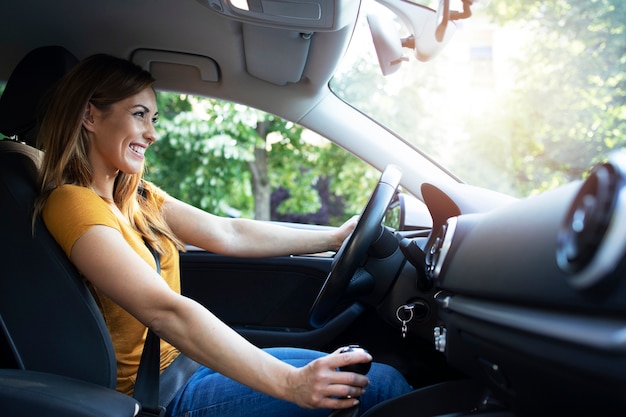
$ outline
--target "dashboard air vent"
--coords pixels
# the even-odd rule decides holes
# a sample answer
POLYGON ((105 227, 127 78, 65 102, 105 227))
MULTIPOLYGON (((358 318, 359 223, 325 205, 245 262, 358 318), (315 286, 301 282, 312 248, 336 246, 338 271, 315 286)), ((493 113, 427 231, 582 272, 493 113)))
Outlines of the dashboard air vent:
POLYGON ((583 183, 563 221, 558 237, 556 258, 560 268, 570 274, 570 283, 579 288, 587 288, 601 281, 613 270, 624 254, 626 223, 626 153, 616 153, 605 163, 596 166, 588 177, 583 183))

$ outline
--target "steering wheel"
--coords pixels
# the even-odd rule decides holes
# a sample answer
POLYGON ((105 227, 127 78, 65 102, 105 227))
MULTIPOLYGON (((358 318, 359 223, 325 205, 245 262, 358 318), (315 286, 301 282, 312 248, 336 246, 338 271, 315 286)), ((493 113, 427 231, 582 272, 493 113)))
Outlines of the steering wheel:
POLYGON ((381 175, 380 179, 363 211, 353 232, 344 242, 336 255, 332 265, 331 270, 318 294, 309 314, 309 324, 315 328, 322 327, 328 320, 341 299, 357 269, 366 257, 367 250, 381 234, 383 217, 400 183, 401 173, 400 169, 393 165, 388 165, 381 175))

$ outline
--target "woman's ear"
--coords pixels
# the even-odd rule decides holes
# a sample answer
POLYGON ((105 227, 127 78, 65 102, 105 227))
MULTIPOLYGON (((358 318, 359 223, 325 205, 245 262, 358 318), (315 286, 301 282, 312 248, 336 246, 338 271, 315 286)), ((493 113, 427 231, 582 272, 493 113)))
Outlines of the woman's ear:
POLYGON ((88 131, 91 132, 95 131, 94 130, 94 116, 93 114, 95 110, 95 108, 92 103, 89 102, 86 107, 85 110, 82 122, 83 127, 88 131))

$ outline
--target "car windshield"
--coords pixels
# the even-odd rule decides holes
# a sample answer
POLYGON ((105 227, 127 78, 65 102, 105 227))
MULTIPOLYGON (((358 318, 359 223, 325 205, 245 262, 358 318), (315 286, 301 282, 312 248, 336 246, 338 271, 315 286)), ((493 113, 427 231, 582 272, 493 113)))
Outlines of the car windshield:
MULTIPOLYGON (((623 0, 583 1, 564 0, 511 2, 488 0, 475 3, 472 18, 455 21, 456 32, 441 53, 427 62, 421 62, 412 57, 413 50, 404 48, 404 57, 410 57, 397 72, 386 76, 381 74, 365 13, 361 14, 350 48, 330 86, 337 95, 393 131, 444 167, 462 181, 520 197, 528 196, 583 177, 589 167, 626 143, 626 4, 623 0)), ((378 3, 370 2, 368 11, 380 15, 389 11, 378 3)), ((396 20, 396 26, 401 37, 408 36, 407 28, 396 20)), ((461 0, 451 0, 450 10, 462 10, 461 0)))

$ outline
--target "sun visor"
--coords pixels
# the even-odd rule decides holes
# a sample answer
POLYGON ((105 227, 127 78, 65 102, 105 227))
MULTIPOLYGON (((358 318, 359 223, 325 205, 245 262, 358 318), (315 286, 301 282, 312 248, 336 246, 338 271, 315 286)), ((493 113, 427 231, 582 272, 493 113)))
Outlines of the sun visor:
POLYGON ((263 26, 309 32, 328 31, 338 30, 355 21, 360 4, 359 0, 198 0, 200 4, 213 11, 235 20, 263 26))
POLYGON ((249 74, 260 79, 279 85, 284 85, 288 83, 297 83, 302 77, 307 60, 311 40, 311 36, 294 31, 244 24, 243 31, 246 64, 246 68, 249 74), (273 45, 269 49, 267 45, 273 45))

